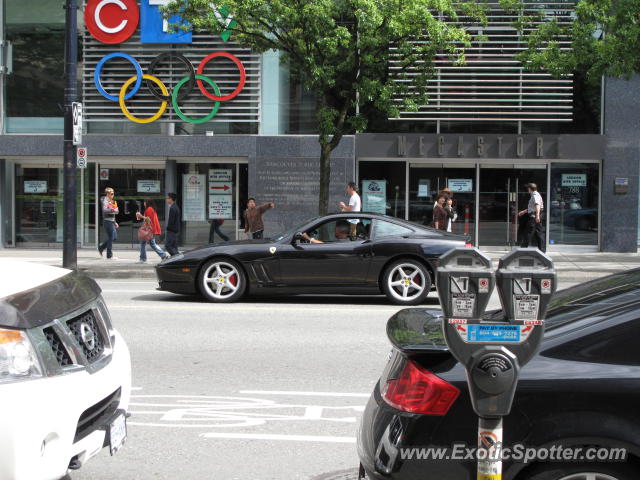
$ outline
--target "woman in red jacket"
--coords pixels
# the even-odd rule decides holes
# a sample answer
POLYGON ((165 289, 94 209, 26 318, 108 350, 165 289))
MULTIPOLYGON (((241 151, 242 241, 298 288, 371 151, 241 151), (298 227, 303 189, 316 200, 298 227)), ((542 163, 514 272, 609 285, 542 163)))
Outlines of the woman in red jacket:
MULTIPOLYGON (((140 212, 136 212, 136 216, 138 220, 143 220, 150 223, 154 235, 160 235, 162 232, 159 220, 155 209, 153 200, 149 199, 145 199, 143 203, 145 208, 143 216, 140 212)), ((147 263, 146 248, 147 242, 155 252, 163 259, 169 257, 169 254, 162 250, 156 243, 155 238, 151 238, 148 242, 142 241, 140 243, 140 258, 138 263, 147 263)))

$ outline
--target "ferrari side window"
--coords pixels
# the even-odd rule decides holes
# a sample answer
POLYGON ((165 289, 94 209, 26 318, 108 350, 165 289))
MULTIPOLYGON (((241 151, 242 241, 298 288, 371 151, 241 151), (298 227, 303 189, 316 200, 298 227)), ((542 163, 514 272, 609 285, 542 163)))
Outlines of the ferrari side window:
POLYGON ((376 220, 374 224, 374 236, 376 239, 388 237, 399 236, 404 236, 413 233, 411 229, 389 222, 382 220, 376 220))

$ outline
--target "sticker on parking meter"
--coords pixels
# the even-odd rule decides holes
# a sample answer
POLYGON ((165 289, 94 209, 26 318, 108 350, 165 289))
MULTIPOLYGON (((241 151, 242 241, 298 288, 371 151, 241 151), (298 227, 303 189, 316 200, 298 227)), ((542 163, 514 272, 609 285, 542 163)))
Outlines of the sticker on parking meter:
POLYGON ((551 289, 552 283, 550 279, 543 279, 541 282, 541 293, 544 294, 551 294, 551 289))
POLYGON ((519 326, 515 325, 490 325, 475 324, 467 326, 467 342, 495 342, 499 343, 510 342, 520 342, 520 337, 521 331, 519 326))
POLYGON ((480 278, 478 281, 478 292, 481 293, 488 293, 489 291, 489 279, 487 278, 480 278))
POLYGON ((514 314, 515 320, 521 321, 532 320, 536 320, 538 316, 539 306, 539 295, 516 295, 514 297, 514 314))
POLYGON ((465 293, 452 293, 452 312, 453 316, 458 317, 469 318, 473 317, 476 297, 475 294, 465 293))

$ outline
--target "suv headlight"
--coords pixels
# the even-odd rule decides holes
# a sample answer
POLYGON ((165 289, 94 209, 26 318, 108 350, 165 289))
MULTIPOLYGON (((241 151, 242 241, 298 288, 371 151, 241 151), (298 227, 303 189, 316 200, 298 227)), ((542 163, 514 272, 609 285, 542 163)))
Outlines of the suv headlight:
POLYGON ((37 356, 25 332, 21 331, 13 330, 0 329, 0 383, 26 379, 42 376, 42 371, 37 356))

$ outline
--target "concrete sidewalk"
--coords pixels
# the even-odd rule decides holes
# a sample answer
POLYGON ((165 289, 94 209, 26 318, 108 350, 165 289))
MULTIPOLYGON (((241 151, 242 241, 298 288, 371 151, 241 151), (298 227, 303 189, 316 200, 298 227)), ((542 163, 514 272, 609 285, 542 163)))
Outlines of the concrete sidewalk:
MULTIPOLYGON (((555 263, 559 276, 560 281, 566 284, 571 284, 586 281, 633 268, 640 268, 640 254, 634 253, 619 254, 615 253, 565 253, 556 252, 549 254, 555 263)), ((139 257, 139 251, 130 249, 113 250, 117 259, 107 260, 99 256, 98 251, 91 249, 78 250, 78 268, 94 278, 130 278, 155 279, 154 267, 161 259, 149 248, 147 254, 148 264, 136 264, 139 257)), ((18 249, 9 248, 0 250, 0 258, 14 258, 58 266, 62 266, 62 251, 58 249, 18 249)), ((486 254, 497 264, 498 259, 504 255, 506 251, 487 251, 486 254)))

